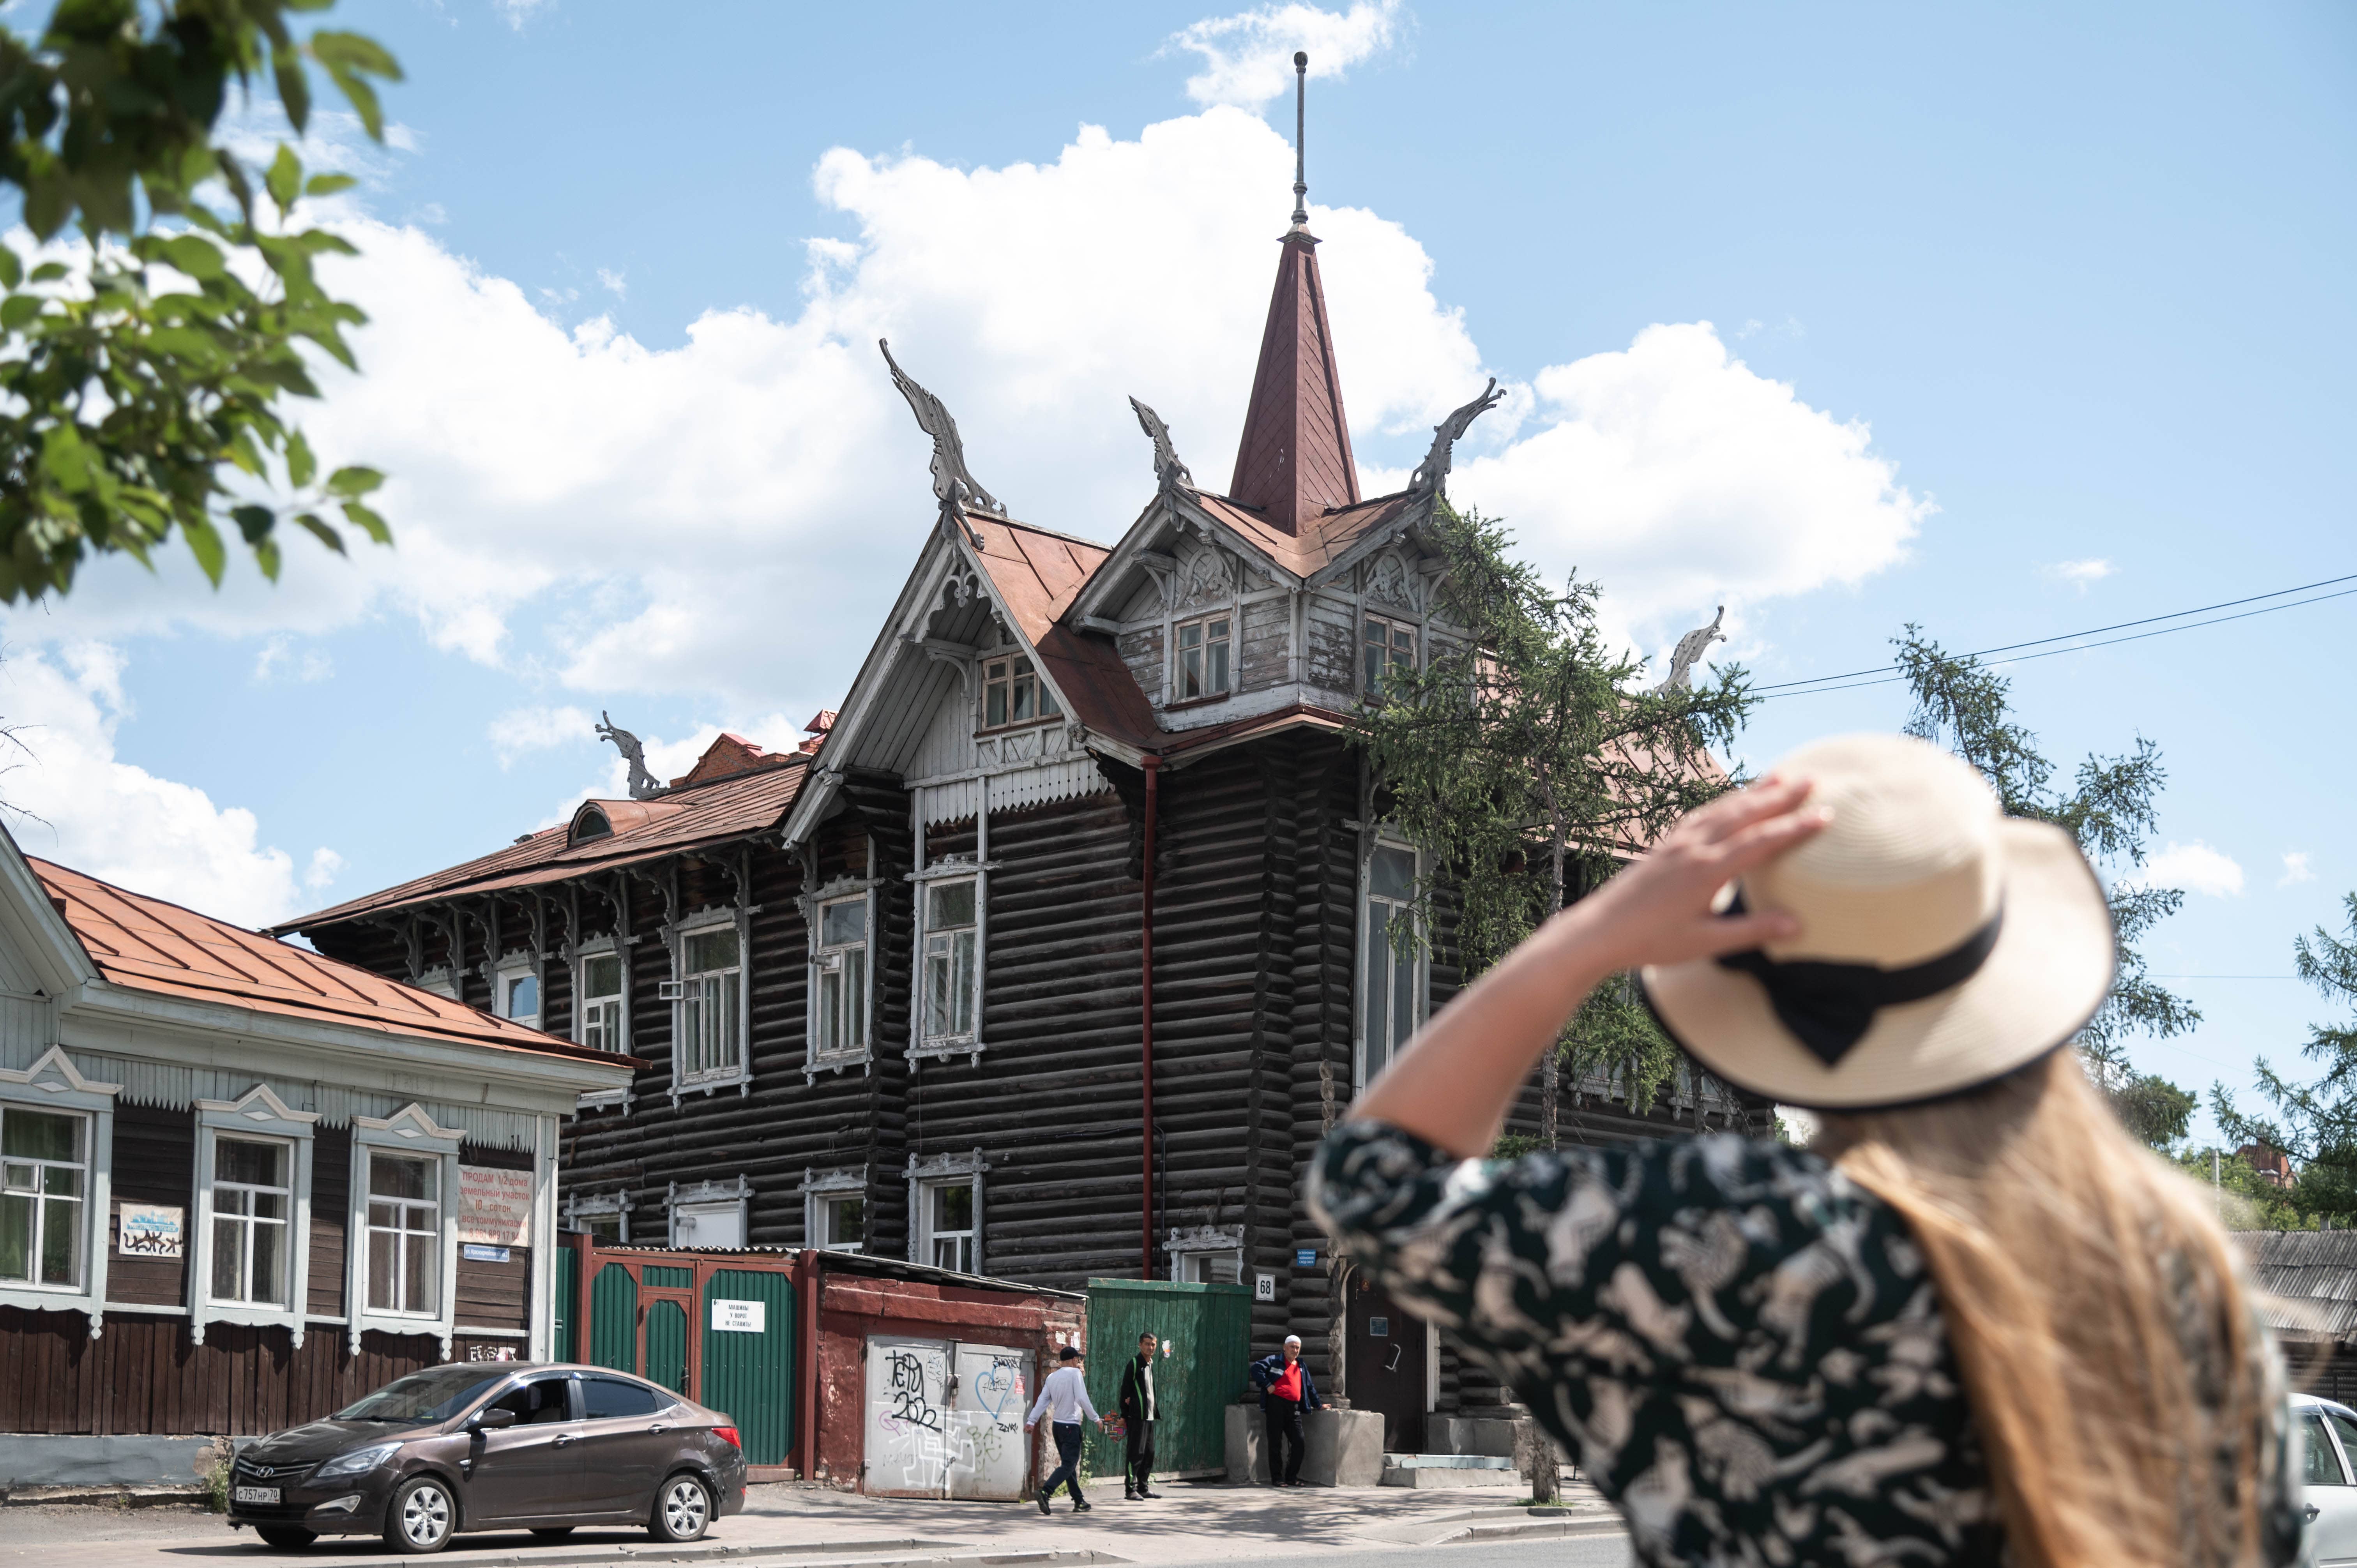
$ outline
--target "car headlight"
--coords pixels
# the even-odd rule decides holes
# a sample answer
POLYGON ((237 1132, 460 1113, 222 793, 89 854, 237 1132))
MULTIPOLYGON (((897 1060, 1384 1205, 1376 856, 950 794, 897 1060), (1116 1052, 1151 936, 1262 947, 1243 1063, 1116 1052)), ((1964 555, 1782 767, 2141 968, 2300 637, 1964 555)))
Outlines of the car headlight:
POLYGON ((400 1447, 399 1443, 386 1443, 368 1446, 339 1456, 325 1463, 314 1473, 313 1479, 317 1480, 361 1476, 371 1472, 390 1458, 400 1447))

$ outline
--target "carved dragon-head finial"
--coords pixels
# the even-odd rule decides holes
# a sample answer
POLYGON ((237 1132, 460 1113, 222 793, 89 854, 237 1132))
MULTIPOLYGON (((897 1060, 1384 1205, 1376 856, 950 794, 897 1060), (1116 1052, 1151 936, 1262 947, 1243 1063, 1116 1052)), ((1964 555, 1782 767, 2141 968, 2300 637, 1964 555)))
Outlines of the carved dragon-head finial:
POLYGON ((1664 694, 1674 689, 1685 689, 1691 685, 1691 672, 1713 642, 1727 639, 1720 629, 1725 609, 1721 605, 1711 624, 1688 632, 1679 639, 1673 653, 1671 671, 1665 679, 1652 689, 1654 694, 1664 694))
POLYGON ((1505 394, 1498 390, 1496 377, 1491 377, 1483 393, 1452 412, 1441 424, 1435 426, 1435 439, 1425 459, 1411 475, 1407 489, 1414 493, 1435 496, 1441 492, 1446 477, 1453 466, 1453 447, 1474 420, 1502 399, 1505 394))
POLYGON ((595 727, 597 736, 615 744, 628 765, 629 772, 628 788, 631 800, 647 800, 668 792, 668 787, 657 780, 647 767, 642 744, 634 734, 611 725, 609 714, 601 709, 600 723, 595 727))
POLYGON ((888 339, 878 339, 895 384, 908 403, 920 429, 933 440, 931 464, 932 488, 945 520, 955 519, 961 522, 966 510, 981 510, 1004 519, 1006 509, 976 480, 968 468, 956 423, 940 399, 908 376, 890 353, 888 339))
POLYGON ((1181 484, 1192 488, 1194 482, 1189 469, 1178 456, 1167 424, 1152 408, 1132 396, 1129 401, 1142 428, 1153 444, 1155 473, 1159 486, 1165 492, 1181 484))

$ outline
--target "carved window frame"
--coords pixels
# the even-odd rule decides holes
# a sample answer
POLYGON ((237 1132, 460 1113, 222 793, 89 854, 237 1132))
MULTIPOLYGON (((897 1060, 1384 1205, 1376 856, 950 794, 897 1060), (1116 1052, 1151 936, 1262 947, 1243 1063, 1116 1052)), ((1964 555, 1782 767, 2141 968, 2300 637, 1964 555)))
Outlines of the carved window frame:
MULTIPOLYGON (((1406 666, 1412 669, 1422 669, 1426 638, 1423 618, 1371 608, 1362 602, 1358 610, 1353 637, 1354 666, 1361 698, 1372 698, 1380 695, 1380 684, 1370 682, 1366 666, 1369 645, 1365 631, 1370 623, 1383 625, 1394 638, 1405 631, 1411 639, 1406 666)), ((1385 671, 1397 665, 1395 641, 1387 643, 1385 671)))
POLYGON ((1241 619, 1234 607, 1196 613, 1173 620, 1168 637, 1170 708, 1187 707, 1223 701, 1232 696, 1237 689, 1241 619), (1203 628, 1200 648, 1204 655, 1204 690, 1190 696, 1186 692, 1184 633, 1194 628, 1203 628), (1214 625, 1225 626, 1216 643, 1224 650, 1225 683, 1214 687, 1210 681, 1211 652, 1215 644, 1211 634, 1214 625))
POLYGON ((25 1283, 0 1284, 0 1305, 33 1311, 80 1311, 88 1317, 91 1339, 102 1330, 113 1208, 111 1176, 114 1106, 121 1085, 87 1080, 60 1047, 52 1046, 27 1069, 0 1069, 0 1104, 29 1110, 76 1115, 86 1122, 82 1238, 84 1266, 80 1288, 65 1289, 25 1283))
POLYGON ((976 651, 974 660, 974 731, 976 736, 994 736, 1037 726, 1067 723, 1070 718, 1033 650, 1009 643, 976 651), (995 686, 1006 690, 1009 717, 993 725, 988 720, 990 693, 995 686), (1020 718, 1012 717, 1017 687, 1027 681, 1031 684, 1033 712, 1020 718), (992 675, 993 665, 1003 662, 1007 666, 1006 676, 995 680, 992 675), (1017 671, 1017 664, 1028 667, 1017 671))
POLYGON ((840 877, 801 897, 806 930, 805 1080, 825 1071, 841 1071, 854 1066, 871 1070, 876 1048, 877 1005, 881 962, 879 877, 840 877), (822 1051, 821 973, 827 955, 848 951, 855 945, 865 948, 865 972, 860 999, 865 1017, 863 1042, 857 1047, 822 1051), (865 900, 866 933, 861 942, 822 945, 824 909, 856 898, 865 900))
POLYGON ((989 875, 996 864, 963 855, 951 855, 907 877, 914 886, 910 1037, 908 1054, 913 1061, 964 1055, 975 1060, 985 1047, 985 1015, 989 945, 989 875), (970 996, 971 1027, 963 1033, 935 1035, 927 1033, 930 996, 931 895, 934 884, 970 880, 974 886, 974 953, 970 996))
POLYGON ((1244 1283, 1243 1227, 1238 1226, 1169 1229, 1165 1245, 1169 1280, 1178 1283, 1244 1283), (1234 1276, 1229 1280, 1212 1280, 1209 1273, 1215 1260, 1232 1259, 1234 1276))
POLYGON ((753 972, 749 910, 739 905, 708 908, 683 918, 665 931, 671 961, 673 993, 671 1002, 671 1100, 674 1105, 689 1093, 709 1094, 734 1087, 741 1096, 748 1091, 751 1079, 751 981, 753 972), (688 1002, 683 990, 690 977, 686 968, 688 941, 723 928, 734 929, 737 941, 735 1017, 736 1059, 732 1065, 688 1074, 683 1066, 683 1035, 688 1002))
POLYGON ((256 1326, 285 1326, 294 1348, 304 1342, 309 1280, 309 1249, 316 1124, 319 1114, 289 1109, 266 1085, 256 1084, 236 1101, 193 1101, 197 1124, 194 1181, 184 1242, 192 1343, 203 1344, 208 1324, 218 1322, 256 1326), (212 1299, 215 1185, 219 1141, 225 1136, 244 1141, 274 1143, 287 1148, 290 1187, 287 1248, 287 1303, 280 1307, 212 1299))
POLYGON ((541 1029, 549 1008, 545 975, 538 953, 523 950, 514 950, 502 956, 490 969, 489 977, 492 991, 490 1011, 497 1016, 528 1028, 541 1029), (536 1004, 534 1013, 525 1017, 514 1017, 506 1011, 511 985, 517 980, 530 978, 534 982, 536 1004))
POLYGON ((459 1153, 464 1132, 441 1127, 414 1101, 388 1118, 352 1116, 347 1239, 346 1290, 348 1344, 352 1354, 360 1352, 362 1333, 371 1329, 393 1335, 430 1335, 439 1338, 443 1360, 449 1359, 454 1324, 459 1206, 459 1153), (390 1312, 368 1306, 370 1169, 372 1156, 381 1154, 436 1161, 440 1236, 437 1310, 431 1314, 390 1312))
POLYGON ((909 1261, 924 1266, 942 1267, 932 1262, 933 1241, 942 1237, 971 1235, 970 1269, 956 1272, 983 1276, 986 1272, 984 1251, 985 1234, 985 1176, 989 1165, 979 1148, 965 1154, 940 1155, 922 1159, 911 1153, 907 1168, 909 1223, 907 1227, 909 1261), (972 1187, 972 1230, 942 1232, 938 1237, 931 1225, 930 1197, 935 1190, 963 1186, 972 1187))
MULTIPOLYGON (((1361 860, 1359 873, 1358 914, 1354 930, 1353 1092, 1363 1092, 1372 1078, 1369 1067, 1369 1009, 1373 977, 1368 973, 1368 952, 1373 906, 1379 901, 1414 920, 1414 898, 1402 899, 1372 891, 1372 874, 1377 855, 1388 851, 1409 855, 1413 878, 1423 876, 1422 851, 1401 838, 1378 832, 1361 860)), ((1386 1060, 1396 1059, 1397 1050, 1429 1016, 1430 955, 1421 941, 1404 961, 1394 949, 1391 961, 1409 964, 1411 1015, 1405 1035, 1397 1035, 1386 1060)))
POLYGON ((618 1244, 630 1245, 630 1214, 635 1206, 631 1194, 626 1189, 606 1194, 590 1196, 568 1191, 563 1213, 564 1228, 570 1232, 590 1232, 590 1228, 583 1221, 609 1215, 616 1217, 618 1244))
POLYGON ((861 1165, 826 1170, 805 1168, 803 1185, 804 1243, 809 1249, 856 1254, 866 1252, 872 1243, 875 1207, 868 1187, 868 1166, 861 1165), (831 1221, 826 1218, 834 1205, 853 1197, 864 1202, 863 1241, 846 1246, 834 1244, 831 1239, 831 1221))
POLYGON ((1163 648, 1163 683, 1157 707, 1177 710, 1220 702, 1233 696, 1241 684, 1243 559, 1206 541, 1181 554, 1175 540, 1169 569, 1157 574, 1163 602, 1160 622, 1163 648), (1179 628, 1216 618, 1226 618, 1230 625, 1230 682, 1227 691, 1189 697, 1181 695, 1179 628), (1216 575, 1220 583, 1215 592, 1204 592, 1206 575, 1216 575), (1207 575, 1201 564, 1211 561, 1211 570, 1207 575))
MULTIPOLYGON (((568 1037, 585 1048, 609 1049, 589 1047, 587 1037, 587 969, 592 960, 612 958, 618 969, 618 1038, 608 1054, 631 1055, 633 1026, 630 964, 621 940, 610 933, 569 945, 566 954, 571 999, 568 1037)), ((584 1093, 578 1097, 578 1109, 584 1111, 629 1106, 631 1088, 626 1086, 584 1093)))
POLYGON ((734 1213, 739 1240, 737 1248, 716 1247, 712 1250, 740 1251, 751 1245, 749 1202, 753 1192, 749 1181, 741 1173, 730 1182, 706 1181, 683 1187, 676 1182, 668 1184, 664 1203, 666 1214, 666 1245, 673 1248, 695 1248, 712 1245, 682 1239, 680 1232, 683 1218, 693 1223, 697 1215, 693 1211, 734 1213))

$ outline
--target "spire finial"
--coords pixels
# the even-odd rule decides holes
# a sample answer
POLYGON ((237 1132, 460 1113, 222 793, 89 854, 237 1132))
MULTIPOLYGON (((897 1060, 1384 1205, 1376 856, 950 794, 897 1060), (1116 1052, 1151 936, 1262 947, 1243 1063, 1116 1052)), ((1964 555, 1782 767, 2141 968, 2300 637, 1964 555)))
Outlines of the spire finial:
POLYGON ((1306 75, 1308 58, 1306 51, 1297 51, 1292 59, 1297 71, 1297 168, 1294 190, 1296 204, 1292 216, 1292 223, 1297 229, 1307 229, 1304 143, 1306 131, 1306 75))

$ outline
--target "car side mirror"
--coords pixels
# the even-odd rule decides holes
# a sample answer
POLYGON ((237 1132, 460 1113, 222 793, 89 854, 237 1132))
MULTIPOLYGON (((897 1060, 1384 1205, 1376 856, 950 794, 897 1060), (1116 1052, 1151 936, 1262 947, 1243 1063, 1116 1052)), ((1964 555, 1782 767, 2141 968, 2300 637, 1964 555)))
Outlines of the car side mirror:
POLYGON ((469 1424, 479 1430, 502 1429, 514 1425, 518 1418, 515 1412, 507 1408, 494 1407, 479 1412, 469 1424))

